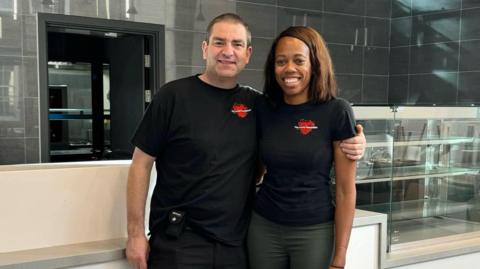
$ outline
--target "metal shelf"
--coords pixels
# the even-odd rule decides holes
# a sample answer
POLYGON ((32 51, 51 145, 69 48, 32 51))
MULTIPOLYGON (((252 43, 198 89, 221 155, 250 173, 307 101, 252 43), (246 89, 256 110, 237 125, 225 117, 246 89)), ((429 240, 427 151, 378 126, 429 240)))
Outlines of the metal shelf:
POLYGON ((367 138, 367 147, 374 147, 407 146, 414 146, 431 145, 454 144, 472 143, 475 142, 475 138, 469 137, 470 138, 461 137, 449 138, 443 139, 425 140, 421 140, 415 141, 417 140, 409 141, 401 141, 387 142, 389 141, 383 142, 368 142, 368 136, 367 138))
POLYGON ((437 211, 442 211, 442 215, 446 215, 458 212, 461 212, 473 207, 472 206, 463 202, 445 201, 437 199, 418 199, 416 200, 411 200, 386 203, 381 203, 358 206, 358 209, 366 210, 383 213, 391 212, 392 220, 397 221, 408 219, 415 219, 427 217, 437 216, 439 212, 437 211))
POLYGON ((86 119, 84 120, 92 119, 92 115, 90 113, 89 115, 85 114, 78 114, 74 115, 68 114, 49 114, 48 117, 49 120, 71 120, 86 119))
POLYGON ((378 178, 366 178, 362 179, 356 178, 356 184, 360 184, 380 182, 396 181, 416 179, 439 177, 455 176, 471 174, 474 175, 480 173, 480 169, 462 168, 448 168, 446 169, 433 169, 437 171, 436 173, 425 173, 413 175, 403 176, 384 177, 378 178))
POLYGON ((76 108, 49 108, 49 112, 62 113, 73 113, 86 114, 90 114, 92 113, 92 109, 76 108))

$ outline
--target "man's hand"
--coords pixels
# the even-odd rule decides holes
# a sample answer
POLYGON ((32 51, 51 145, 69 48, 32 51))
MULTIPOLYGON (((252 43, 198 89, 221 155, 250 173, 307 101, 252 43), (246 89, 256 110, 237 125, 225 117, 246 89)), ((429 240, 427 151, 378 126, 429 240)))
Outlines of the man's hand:
POLYGON ((352 160, 358 160, 362 158, 365 151, 366 145, 366 141, 362 125, 358 124, 356 126, 357 134, 356 136, 342 141, 340 145, 340 147, 343 153, 345 153, 346 157, 352 160))
POLYGON ((127 242, 126 255, 129 263, 133 265, 135 269, 147 269, 147 262, 149 250, 149 246, 147 238, 143 235, 141 236, 129 237, 127 242))

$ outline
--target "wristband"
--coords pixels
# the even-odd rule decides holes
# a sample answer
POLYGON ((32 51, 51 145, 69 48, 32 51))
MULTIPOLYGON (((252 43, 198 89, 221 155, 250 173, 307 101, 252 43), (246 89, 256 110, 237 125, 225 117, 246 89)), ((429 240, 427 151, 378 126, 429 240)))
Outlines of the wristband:
POLYGON ((344 266, 339 266, 332 264, 329 266, 332 267, 337 268, 344 269, 344 266))

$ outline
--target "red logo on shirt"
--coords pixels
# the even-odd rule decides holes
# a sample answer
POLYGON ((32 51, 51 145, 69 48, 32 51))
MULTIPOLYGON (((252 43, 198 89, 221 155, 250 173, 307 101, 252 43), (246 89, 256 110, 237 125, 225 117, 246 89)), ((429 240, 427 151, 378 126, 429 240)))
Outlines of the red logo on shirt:
POLYGON ((297 126, 294 127, 299 130, 302 135, 307 135, 314 129, 318 129, 318 128, 312 120, 308 120, 302 119, 298 121, 297 126))
POLYGON ((239 103, 234 103, 234 105, 232 107, 231 112, 235 114, 239 117, 241 118, 245 118, 251 110, 246 105, 239 103))

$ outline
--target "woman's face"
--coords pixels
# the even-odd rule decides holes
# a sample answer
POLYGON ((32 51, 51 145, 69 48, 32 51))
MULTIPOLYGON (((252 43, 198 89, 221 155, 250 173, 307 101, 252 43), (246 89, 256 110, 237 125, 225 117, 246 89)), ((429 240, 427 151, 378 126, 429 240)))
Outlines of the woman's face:
POLYGON ((305 43, 297 38, 289 37, 282 37, 279 41, 276 47, 275 54, 275 74, 276 80, 280 87, 282 87, 284 100, 287 104, 301 104, 308 101, 308 90, 311 77, 311 64, 309 56, 309 49, 305 43))

